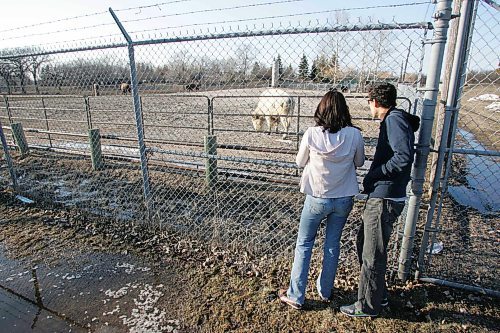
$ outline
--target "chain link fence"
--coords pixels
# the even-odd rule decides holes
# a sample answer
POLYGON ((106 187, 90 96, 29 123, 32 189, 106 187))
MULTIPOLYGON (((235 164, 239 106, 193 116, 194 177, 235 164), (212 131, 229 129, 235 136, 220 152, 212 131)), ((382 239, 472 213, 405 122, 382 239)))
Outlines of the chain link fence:
POLYGON ((467 41, 469 53, 467 60, 467 70, 463 72, 461 89, 462 93, 459 97, 459 105, 451 122, 450 140, 447 146, 454 151, 447 158, 442 180, 441 190, 438 195, 438 204, 436 210, 432 212, 433 225, 424 232, 430 235, 430 243, 424 243, 420 255, 425 256, 424 267, 426 277, 441 280, 441 283, 461 285, 474 290, 488 290, 497 294, 500 289, 498 255, 500 196, 500 157, 498 135, 500 128, 500 88, 498 60, 498 47, 500 43, 498 36, 499 10, 487 2, 477 1, 474 5, 471 27, 473 27, 467 41))
MULTIPOLYGON (((322 94, 335 87, 346 95, 355 124, 363 130, 368 159, 358 173, 360 181, 369 166, 378 133, 378 124, 369 117, 365 88, 371 82, 386 81, 398 84, 399 107, 418 115, 422 114, 426 67, 433 61, 427 58, 431 23, 394 23, 326 24, 270 27, 236 27, 204 32, 186 31, 167 38, 143 38, 136 33, 128 44, 118 37, 101 43, 88 44, 41 46, 2 50, 0 56, 0 91, 3 95, 0 108, 0 120, 6 140, 0 166, 0 187, 17 187, 17 192, 39 202, 81 210, 97 217, 103 216, 125 222, 147 223, 182 237, 195 237, 213 245, 247 250, 258 255, 289 256, 293 248, 304 197, 297 189, 301 171, 295 166, 295 156, 303 132, 313 124, 312 116, 322 94), (289 100, 288 114, 282 115, 258 108, 265 100, 289 100), (7 167, 10 154, 13 158, 13 168, 7 167)), ((419 259, 421 277, 468 286, 498 290, 498 161, 498 37, 498 10, 484 2, 474 2, 473 29, 469 37, 467 70, 458 95, 459 104, 450 120, 448 150, 439 151, 444 160, 442 178, 431 201, 426 227, 419 228, 418 237, 423 236, 419 259)), ((353 262, 356 229, 361 222, 362 200, 358 200, 343 233, 341 259, 353 262)), ((389 271, 396 274, 405 215, 395 229, 390 247, 389 271)))
MULTIPOLYGON (((345 92, 355 124, 363 128, 369 159, 373 154, 379 125, 370 118, 364 90, 368 83, 376 81, 398 82, 400 108, 419 114, 422 103, 417 89, 423 82, 424 41, 431 24, 378 24, 326 25, 179 36, 171 39, 133 41, 137 85, 130 76, 130 55, 124 44, 117 40, 101 47, 52 50, 20 55, 2 53, 1 62, 41 63, 37 79, 3 81, 2 92, 7 91, 0 115, 9 144, 13 148, 16 124, 22 124, 28 151, 15 155, 15 168, 22 194, 38 201, 79 209, 95 215, 111 217, 121 221, 143 221, 182 236, 196 237, 215 245, 245 249, 257 254, 274 256, 289 255, 293 249, 304 196, 297 190, 301 172, 295 166, 295 156, 303 131, 313 124, 312 115, 321 97, 328 89, 336 88, 345 92), (265 90, 270 99, 287 97, 292 101, 288 116, 271 113, 271 129, 262 118, 262 131, 255 131, 252 119, 265 90)), ((343 235, 343 258, 352 258, 356 230, 360 223, 362 205, 360 201, 354 210, 343 235)), ((398 241, 391 246, 391 270, 397 267, 398 241)), ((369 165, 368 161, 358 172, 361 178, 369 165)))

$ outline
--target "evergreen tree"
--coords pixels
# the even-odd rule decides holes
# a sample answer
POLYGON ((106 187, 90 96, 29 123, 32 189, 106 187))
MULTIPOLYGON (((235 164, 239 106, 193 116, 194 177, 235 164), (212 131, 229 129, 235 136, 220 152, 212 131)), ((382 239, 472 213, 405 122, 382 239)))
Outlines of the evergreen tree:
POLYGON ((283 76, 284 77, 289 78, 289 79, 294 77, 294 71, 291 64, 285 69, 283 76))
POLYGON ((309 76, 309 78, 313 81, 317 81, 318 77, 318 70, 316 65, 316 61, 313 61, 312 65, 311 66, 311 70, 309 76))
POLYGON ((253 67, 251 71, 251 75, 254 77, 258 77, 261 73, 262 69, 259 63, 258 62, 254 62, 253 67))
POLYGON ((308 77, 309 67, 307 59, 304 53, 299 64, 298 73, 300 78, 305 79, 308 77))

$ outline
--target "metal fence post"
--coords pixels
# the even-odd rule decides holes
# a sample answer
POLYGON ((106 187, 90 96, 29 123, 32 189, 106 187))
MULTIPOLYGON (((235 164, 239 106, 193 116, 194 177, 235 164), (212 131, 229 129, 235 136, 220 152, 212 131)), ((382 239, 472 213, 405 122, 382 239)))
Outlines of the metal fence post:
POLYGON ((84 98, 86 117, 88 129, 92 129, 92 120, 90 103, 89 99, 86 95, 84 98))
POLYGON ((17 180, 15 172, 13 167, 12 160, 10 155, 9 150, 3 130, 3 128, 0 120, 0 140, 2 144, 3 149, 5 158, 9 171, 11 178, 13 186, 12 186, 15 192, 18 192, 17 180))
MULTIPOLYGON (((9 121, 9 126, 11 126, 13 122, 12 120, 12 116, 11 112, 9 99, 8 97, 4 95, 4 99, 6 107, 7 114, 9 121)), ((14 141, 14 136, 11 130, 12 141, 13 139, 14 141)))
POLYGON ((42 96, 41 101, 44 113, 45 123, 48 134, 47 132, 47 139, 48 137, 50 147, 52 148, 52 141, 51 137, 49 124, 47 114, 44 98, 42 96))
POLYGON ((152 216, 152 196, 150 188, 150 184, 147 159, 146 154, 146 149, 144 137, 144 128, 141 104, 139 96, 137 74, 136 66, 135 62, 133 41, 111 8, 109 8, 110 13, 127 41, 128 47, 129 60, 130 68, 131 88, 134 106, 136 125, 140 157, 143 182, 143 188, 145 204, 148 211, 148 216, 152 216))
MULTIPOLYGON (((443 68, 442 84, 443 90, 441 93, 441 101, 439 108, 436 112, 436 119, 434 141, 434 148, 439 151, 440 148, 441 136, 443 132, 443 127, 445 123, 446 111, 446 102, 448 94, 448 88, 450 85, 450 79, 455 52, 457 48, 456 43, 457 43, 458 33, 459 19, 456 17, 451 20, 448 35, 448 44, 446 52, 446 56, 444 61, 443 68)), ((430 170, 429 183, 432 184, 436 176, 435 171, 439 156, 439 154, 433 154, 430 166, 430 170)), ((461 11, 462 1, 454 1, 453 6, 453 15, 457 15, 461 11)), ((429 196, 431 196, 433 188, 428 189, 429 196)))
MULTIPOLYGON (((456 44, 454 52, 453 61, 447 94, 445 113, 441 137, 440 136, 439 150, 435 172, 435 176, 432 180, 432 193, 427 215, 425 227, 420 249, 417 268, 415 276, 418 279, 425 269, 424 264, 424 258, 427 248, 429 237, 429 233, 437 230, 430 230, 433 221, 433 217, 438 195, 445 156, 447 155, 450 160, 452 152, 447 152, 449 137, 453 114, 458 114, 458 102, 461 92, 460 90, 464 79, 467 66, 468 50, 467 39, 471 36, 470 23, 472 18, 474 1, 464 0, 461 11, 456 44)), ((438 222, 436 220, 436 228, 438 222)))
POLYGON ((272 66, 272 76, 271 87, 276 88, 274 87, 278 87, 279 83, 279 63, 277 59, 275 59, 272 66))
POLYGON ((434 26, 435 28, 432 43, 429 69, 426 83, 421 120, 421 127, 417 145, 415 160, 412 172, 412 178, 411 193, 408 204, 408 211, 405 223, 398 270, 398 276, 401 280, 406 281, 409 274, 412 262, 412 255, 414 243, 414 239, 425 178, 425 174, 430 147, 430 142, 439 87, 439 83, 447 37, 447 33, 451 16, 451 0, 437 1, 436 10, 434 14, 434 26))

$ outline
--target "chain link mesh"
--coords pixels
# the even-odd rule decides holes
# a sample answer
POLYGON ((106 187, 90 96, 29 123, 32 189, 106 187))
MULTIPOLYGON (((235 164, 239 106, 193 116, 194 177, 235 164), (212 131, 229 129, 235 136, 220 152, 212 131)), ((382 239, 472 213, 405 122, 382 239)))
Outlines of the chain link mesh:
POLYGON ((483 2, 477 2, 477 13, 471 42, 468 68, 461 98, 454 146, 455 152, 452 156, 450 172, 446 182, 447 190, 440 199, 442 208, 434 212, 439 224, 438 232, 431 232, 436 254, 431 255, 427 254, 426 275, 464 284, 499 290, 498 242, 500 199, 500 163, 498 133, 500 129, 500 116, 498 47, 500 41, 498 37, 499 15, 498 10, 483 2))
MULTIPOLYGON (((7 92, 0 115, 11 146, 15 146, 11 130, 12 124, 22 123, 30 152, 23 157, 15 155, 15 167, 22 193, 36 200, 78 209, 123 221, 147 221, 178 234, 197 237, 215 245, 243 248, 260 255, 288 255, 293 248, 304 197, 297 188, 301 172, 295 165, 295 157, 302 134, 313 122, 312 116, 321 97, 328 89, 337 88, 345 93, 354 121, 363 131, 369 158, 373 155, 379 124, 370 119, 364 86, 371 82, 384 81, 398 83, 400 107, 412 113, 419 112, 422 103, 417 88, 422 82, 423 54, 428 24, 394 24, 343 26, 308 26, 195 36, 189 35, 171 39, 134 42, 138 99, 134 103, 128 52, 123 45, 74 50, 66 48, 39 55, 2 54, 1 63, 24 62, 41 63, 35 80, 27 74, 24 82, 6 77, 0 84, 2 92, 7 92), (271 115, 272 132, 264 120, 262 131, 256 131, 251 122, 262 94, 273 83, 270 98, 291 98, 292 106, 286 116, 271 115), (144 127, 138 130, 138 114, 144 127), (275 78, 271 67, 275 62, 275 78)), ((356 231, 360 223, 362 203, 358 201, 345 228, 342 240, 343 258, 352 258, 356 231)), ((397 241, 391 245, 391 270, 397 267, 397 241)), ((358 172, 360 178, 367 171, 368 162, 358 172)))

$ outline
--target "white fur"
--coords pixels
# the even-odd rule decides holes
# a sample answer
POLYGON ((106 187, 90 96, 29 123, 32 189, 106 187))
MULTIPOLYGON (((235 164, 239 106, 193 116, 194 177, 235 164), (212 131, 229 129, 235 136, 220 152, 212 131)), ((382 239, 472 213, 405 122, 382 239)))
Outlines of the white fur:
POLYGON ((293 114, 294 106, 294 100, 287 92, 281 89, 271 88, 266 90, 261 94, 256 108, 253 113, 252 120, 253 126, 256 131, 263 131, 263 124, 265 119, 270 133, 274 127, 277 133, 280 121, 286 133, 282 136, 285 139, 288 133, 291 120, 290 114, 291 116, 293 114))

